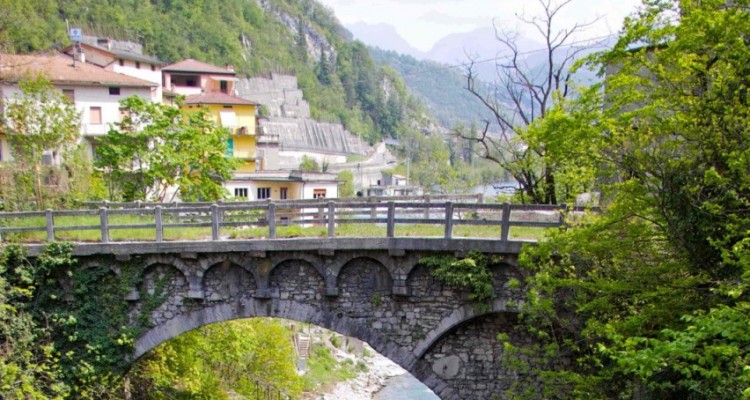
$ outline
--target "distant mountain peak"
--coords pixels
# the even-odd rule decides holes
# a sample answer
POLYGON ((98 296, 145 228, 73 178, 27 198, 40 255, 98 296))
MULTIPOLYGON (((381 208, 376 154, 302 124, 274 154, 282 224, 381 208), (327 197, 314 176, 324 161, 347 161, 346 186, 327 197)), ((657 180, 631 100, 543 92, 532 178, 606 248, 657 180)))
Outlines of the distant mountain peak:
POLYGON ((345 26, 352 34, 355 38, 370 46, 386 50, 394 51, 400 54, 404 54, 413 56, 417 58, 424 58, 424 53, 410 45, 406 40, 401 37, 393 26, 385 23, 371 24, 361 21, 345 26))

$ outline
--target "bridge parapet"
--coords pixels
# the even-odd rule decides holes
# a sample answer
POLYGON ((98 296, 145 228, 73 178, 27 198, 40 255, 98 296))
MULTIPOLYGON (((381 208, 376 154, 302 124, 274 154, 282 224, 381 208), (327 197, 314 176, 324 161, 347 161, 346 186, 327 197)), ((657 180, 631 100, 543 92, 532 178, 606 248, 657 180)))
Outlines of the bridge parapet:
MULTIPOLYGON (((114 209, 103 206, 97 210, 71 210, 0 213, 0 241, 21 241, 32 242, 62 240, 77 242, 161 242, 178 240, 203 241, 216 241, 243 236, 243 232, 255 229, 255 234, 263 238, 274 239, 291 234, 279 234, 280 229, 320 227, 312 234, 331 238, 343 236, 374 236, 387 237, 435 235, 448 239, 459 237, 489 237, 508 242, 513 227, 537 228, 557 227, 563 224, 565 213, 579 209, 568 210, 565 206, 438 202, 433 199, 420 197, 418 201, 354 201, 347 199, 320 201, 271 201, 215 204, 182 204, 178 207, 156 206, 114 209), (414 227, 421 227, 412 232, 414 227)), ((291 235, 300 235, 300 231, 292 231, 291 235)))

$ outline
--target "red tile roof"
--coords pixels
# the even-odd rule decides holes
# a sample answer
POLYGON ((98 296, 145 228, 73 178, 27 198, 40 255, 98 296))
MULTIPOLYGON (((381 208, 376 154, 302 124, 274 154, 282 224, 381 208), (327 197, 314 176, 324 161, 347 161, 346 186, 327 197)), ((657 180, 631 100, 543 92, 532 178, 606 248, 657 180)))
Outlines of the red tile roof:
POLYGON ((257 105, 257 103, 241 98, 218 92, 211 92, 207 93, 203 93, 198 95, 194 95, 188 96, 183 103, 189 105, 198 104, 196 105, 205 104, 239 105, 257 105))
POLYGON ((0 54, 0 81, 11 82, 16 82, 35 75, 42 75, 55 84, 64 84, 92 86, 154 87, 158 84, 122 74, 112 72, 91 64, 78 62, 74 65, 73 60, 70 56, 56 53, 48 54, 26 55, 18 55, 0 54))
POLYGON ((162 71, 171 72, 190 72, 201 73, 222 74, 235 75, 235 72, 227 69, 192 59, 187 59, 171 64, 162 68, 162 71))

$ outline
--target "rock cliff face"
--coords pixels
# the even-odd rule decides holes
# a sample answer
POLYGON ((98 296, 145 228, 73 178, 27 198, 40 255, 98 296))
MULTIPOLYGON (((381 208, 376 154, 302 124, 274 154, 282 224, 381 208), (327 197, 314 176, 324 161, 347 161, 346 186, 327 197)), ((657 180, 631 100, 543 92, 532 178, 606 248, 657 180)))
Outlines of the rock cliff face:
POLYGON ((287 27, 292 35, 296 38, 299 44, 304 45, 308 58, 317 62, 324 53, 330 59, 336 59, 336 51, 334 47, 326 37, 315 27, 302 19, 290 15, 273 2, 269 0, 257 0, 261 8, 270 16, 274 17, 287 27))
POLYGON ((344 128, 341 124, 323 123, 310 119, 310 112, 308 103, 304 100, 302 91, 298 89, 296 77, 287 75, 272 74, 270 79, 259 77, 243 79, 237 83, 237 92, 239 96, 263 105, 268 111, 269 117, 261 122, 265 134, 279 137, 279 148, 280 152, 299 151, 329 155, 366 155, 372 151, 372 147, 361 139, 344 128))

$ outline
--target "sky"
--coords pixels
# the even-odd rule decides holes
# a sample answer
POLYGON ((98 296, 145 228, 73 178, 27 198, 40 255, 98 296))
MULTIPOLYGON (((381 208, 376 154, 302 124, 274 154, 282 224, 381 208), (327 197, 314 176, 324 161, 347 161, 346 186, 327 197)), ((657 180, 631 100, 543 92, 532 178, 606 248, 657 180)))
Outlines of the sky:
MULTIPOLYGON (((468 32, 483 27, 493 27, 493 21, 503 27, 520 33, 532 40, 537 36, 517 20, 517 15, 539 16, 541 9, 537 0, 318 0, 333 10, 342 24, 349 25, 359 22, 370 24, 384 23, 393 26, 402 38, 421 51, 428 51, 438 40, 452 33, 468 32)), ((575 40, 582 40, 615 34, 621 29, 623 18, 636 10, 641 0, 573 0, 562 9, 557 20, 560 28, 569 27, 577 23, 597 21, 575 40)), ((559 4, 559 0, 553 0, 559 4)))

